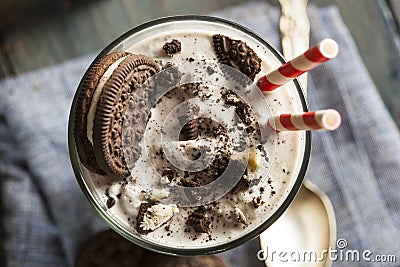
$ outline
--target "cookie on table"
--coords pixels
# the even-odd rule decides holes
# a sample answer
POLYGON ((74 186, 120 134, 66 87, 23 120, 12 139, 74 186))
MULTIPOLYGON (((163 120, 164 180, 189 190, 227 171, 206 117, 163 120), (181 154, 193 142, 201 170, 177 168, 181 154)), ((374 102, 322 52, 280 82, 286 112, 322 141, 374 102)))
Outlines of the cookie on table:
POLYGON ((75 267, 137 267, 141 266, 150 267, 200 267, 204 266, 211 267, 227 267, 227 266, 219 255, 213 255, 185 257, 170 256, 149 251, 132 243, 121 236, 114 231, 110 229, 97 233, 88 239, 83 245, 79 252, 75 263, 75 267))
POLYGON ((144 256, 143 260, 141 264, 142 266, 163 267, 205 267, 203 266, 212 267, 228 267, 223 260, 219 255, 210 255, 200 256, 182 257, 172 256, 166 255, 150 252, 144 256))
POLYGON ((138 267, 143 265, 139 264, 144 256, 148 251, 128 241, 112 230, 105 230, 96 234, 87 240, 83 245, 80 251, 79 251, 77 259, 75 263, 75 267, 138 267))
POLYGON ((152 59, 143 55, 138 55, 126 52, 115 52, 105 56, 98 61, 89 69, 82 82, 76 105, 74 127, 74 135, 77 151, 82 164, 89 170, 97 174, 119 177, 125 177, 129 175, 129 169, 126 162, 135 162, 140 154, 138 144, 145 128, 149 112, 149 92, 140 86, 160 70, 158 64, 152 59), (124 121, 124 116, 129 107, 129 118, 124 122, 133 125, 132 131, 124 141, 128 141, 133 150, 129 151, 128 155, 124 155, 122 144, 122 129, 124 121))

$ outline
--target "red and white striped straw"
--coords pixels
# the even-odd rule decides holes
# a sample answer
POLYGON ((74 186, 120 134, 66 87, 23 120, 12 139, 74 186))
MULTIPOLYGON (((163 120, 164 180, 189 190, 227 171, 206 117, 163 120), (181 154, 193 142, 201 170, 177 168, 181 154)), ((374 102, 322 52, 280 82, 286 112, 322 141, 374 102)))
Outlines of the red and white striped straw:
POLYGON ((263 91, 272 91, 297 77, 306 72, 335 57, 338 53, 338 44, 332 39, 323 39, 320 43, 309 49, 303 54, 284 64, 277 69, 263 76, 258 80, 257 84, 259 88, 263 91))
POLYGON ((341 122, 341 116, 339 112, 333 109, 328 109, 322 110, 297 113, 285 114, 276 114, 269 118, 268 123, 272 128, 278 132, 283 131, 313 130, 335 130, 340 126, 341 122))

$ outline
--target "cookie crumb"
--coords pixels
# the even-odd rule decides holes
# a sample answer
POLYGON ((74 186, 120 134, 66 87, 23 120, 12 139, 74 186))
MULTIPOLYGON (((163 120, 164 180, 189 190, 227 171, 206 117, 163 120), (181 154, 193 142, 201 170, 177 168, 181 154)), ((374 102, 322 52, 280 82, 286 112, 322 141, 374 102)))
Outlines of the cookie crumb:
POLYGON ((107 208, 110 209, 114 206, 116 201, 115 200, 114 198, 109 196, 106 203, 107 208))
POLYGON ((200 206, 199 208, 195 210, 192 214, 190 214, 188 219, 187 222, 188 225, 193 227, 194 230, 198 233, 205 233, 210 234, 210 228, 211 222, 208 217, 206 213, 206 209, 204 206, 200 206))
POLYGON ((168 42, 164 44, 163 48, 164 52, 168 55, 172 55, 181 52, 181 42, 176 39, 174 39, 170 42, 168 42))

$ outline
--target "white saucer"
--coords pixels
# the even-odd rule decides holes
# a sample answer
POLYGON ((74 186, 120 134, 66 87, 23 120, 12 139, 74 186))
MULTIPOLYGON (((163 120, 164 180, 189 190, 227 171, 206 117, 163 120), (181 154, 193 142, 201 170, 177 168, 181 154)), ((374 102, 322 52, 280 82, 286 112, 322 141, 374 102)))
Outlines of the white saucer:
POLYGON ((329 267, 332 263, 328 255, 329 248, 335 249, 336 245, 336 222, 333 207, 328 197, 315 185, 309 181, 305 180, 294 201, 283 215, 270 227, 260 235, 260 241, 263 252, 257 255, 263 259, 268 267, 281 267, 285 266, 298 267, 304 267, 308 266, 319 267, 329 267))

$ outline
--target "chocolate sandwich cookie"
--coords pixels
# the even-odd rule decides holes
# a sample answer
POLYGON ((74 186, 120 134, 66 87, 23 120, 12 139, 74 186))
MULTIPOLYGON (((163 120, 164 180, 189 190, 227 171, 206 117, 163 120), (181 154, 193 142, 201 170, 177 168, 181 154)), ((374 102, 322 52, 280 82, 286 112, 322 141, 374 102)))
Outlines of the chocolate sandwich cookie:
POLYGON ((116 52, 105 56, 92 66, 84 78, 77 101, 74 130, 74 136, 78 154, 83 165, 96 174, 123 177, 129 176, 129 169, 126 162, 135 162, 139 156, 140 151, 138 145, 146 125, 149 112, 149 92, 140 87, 143 83, 159 71, 159 67, 155 61, 148 57, 125 52, 116 52), (122 144, 122 129, 125 122, 130 130, 124 140, 125 144, 132 149, 125 156, 122 144), (129 117, 124 116, 129 109, 129 117), (130 128, 128 124, 135 126, 130 128))
POLYGON ((142 266, 163 267, 205 267, 203 266, 212 267, 225 267, 227 266, 223 260, 219 255, 209 255, 201 256, 183 257, 171 256, 150 252, 144 256, 142 262, 142 266))
POLYGON ((79 252, 75 263, 75 267, 107 267, 111 266, 124 267, 131 267, 142 266, 140 262, 144 256, 149 252, 141 247, 135 245, 122 237, 112 230, 104 230, 91 237, 84 243, 79 252))

